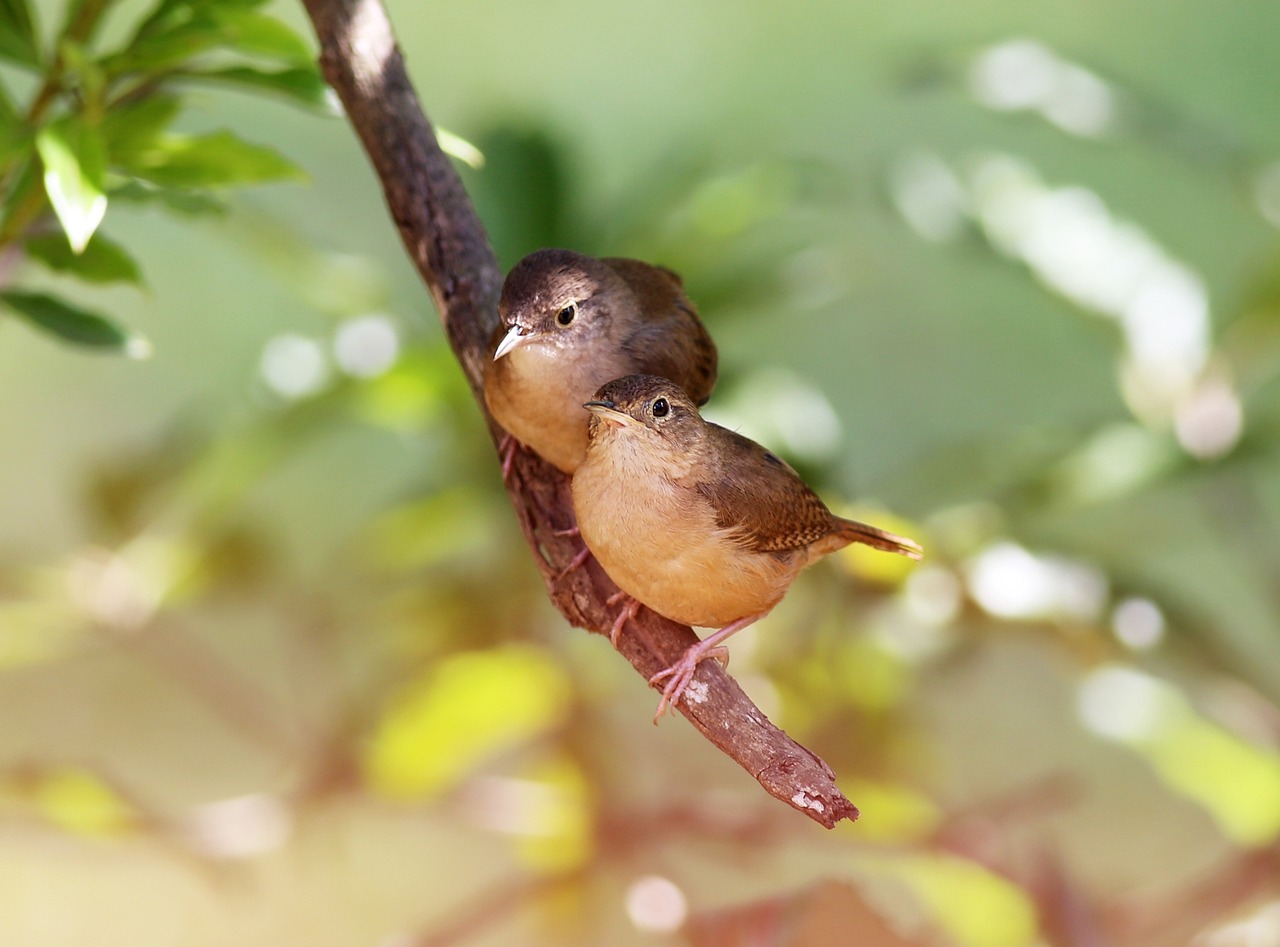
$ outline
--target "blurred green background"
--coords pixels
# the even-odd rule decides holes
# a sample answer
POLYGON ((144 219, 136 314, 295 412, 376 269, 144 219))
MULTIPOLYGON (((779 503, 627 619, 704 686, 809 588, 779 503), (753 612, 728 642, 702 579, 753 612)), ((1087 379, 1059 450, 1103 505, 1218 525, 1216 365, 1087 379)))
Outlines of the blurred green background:
MULTIPOLYGON (((857 550, 809 570, 770 618, 733 639, 733 672, 769 715, 830 763, 863 819, 829 833, 773 800, 677 717, 649 726, 655 696, 602 638, 572 629, 551 609, 502 489, 492 448, 351 131, 342 118, 212 86, 192 86, 176 127, 193 135, 226 127, 293 160, 310 180, 235 191, 222 214, 170 215, 158 203, 111 200, 102 227, 140 263, 144 287, 77 283, 5 249, 4 283, 77 300, 151 343, 150 359, 85 352, 0 312, 0 943, 20 945, 813 944, 1265 947, 1280 944, 1280 329, 1280 7, 1268 2, 678 3, 391 2, 389 8, 425 110, 484 157, 460 166, 505 268, 540 245, 641 257, 679 270, 721 350, 721 381, 707 412, 785 454, 831 503, 923 542, 922 566, 857 550)), ((108 51, 147 4, 115 4, 99 45, 108 51)), ((0 74, 14 96, 31 93, 31 78, 6 64, 0 74)), ((300 6, 265 8, 312 40, 300 6)), ((61 5, 40 7, 47 35, 61 5)))

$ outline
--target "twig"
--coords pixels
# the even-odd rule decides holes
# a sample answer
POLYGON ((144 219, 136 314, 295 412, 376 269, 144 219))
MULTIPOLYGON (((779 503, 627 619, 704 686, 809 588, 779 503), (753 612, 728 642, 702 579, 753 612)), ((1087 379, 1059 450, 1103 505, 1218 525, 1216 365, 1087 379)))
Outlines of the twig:
MULTIPOLYGON (((435 300, 452 347, 496 439, 503 433, 485 411, 481 388, 489 338, 497 323, 496 303, 502 276, 482 227, 454 169, 440 149, 410 83, 385 12, 378 0, 303 0, 321 45, 320 64, 328 83, 336 90, 383 186, 385 198, 405 246, 435 300)), ((678 709, 714 744, 750 772, 768 792, 827 827, 857 815, 857 808, 838 790, 829 766, 770 723, 715 662, 704 662, 692 691, 699 702, 682 701, 678 709)), ((519 521, 546 583, 552 601, 572 624, 604 634, 614 618, 605 602, 617 589, 593 561, 562 579, 557 578, 579 549, 578 540, 555 534, 574 523, 568 478, 528 451, 517 451, 508 486, 519 521)), ((645 609, 623 631, 620 651, 646 679, 675 661, 697 638, 691 629, 669 621, 645 609)))

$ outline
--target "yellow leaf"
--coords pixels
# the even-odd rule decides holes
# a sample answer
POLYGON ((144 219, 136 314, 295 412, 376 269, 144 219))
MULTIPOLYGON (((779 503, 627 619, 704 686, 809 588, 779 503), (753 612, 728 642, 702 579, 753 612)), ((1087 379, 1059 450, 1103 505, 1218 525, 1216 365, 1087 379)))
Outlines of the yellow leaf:
POLYGON ((570 687, 561 668, 542 650, 527 646, 512 646, 493 650, 458 654, 445 658, 409 684, 396 697, 378 725, 365 755, 364 772, 375 791, 394 799, 411 799, 431 796, 448 789, 491 755, 518 745, 562 723, 568 707, 570 687))
POLYGON ((911 888, 936 921, 960 947, 1028 947, 1037 943, 1038 929, 1035 908, 1027 894, 1011 882, 975 863, 952 855, 937 854, 917 855, 872 856, 867 862, 867 867, 899 880, 911 888))
POLYGON ((857 804, 863 815, 859 822, 841 822, 839 829, 866 841, 903 843, 922 840, 936 829, 940 820, 938 808, 928 797, 908 787, 856 779, 847 788, 847 796, 857 804))
POLYGON ((131 809, 107 784, 91 774, 80 770, 67 769, 53 771, 41 777, 31 791, 32 799, 41 814, 54 824, 70 832, 85 835, 112 835, 121 833, 133 826, 134 818, 131 809))
POLYGON ((1265 845, 1280 835, 1280 755, 1268 748, 1254 746, 1202 717, 1180 690, 1166 681, 1139 670, 1118 664, 1099 667, 1086 677, 1080 688, 1079 709, 1083 723, 1102 737, 1123 743, 1145 756, 1167 785, 1206 808, 1232 840, 1244 845, 1265 845))
POLYGON ((0 604, 0 668, 15 667, 60 659, 81 645, 87 637, 87 630, 74 611, 63 602, 51 601, 30 601, 0 604))
POLYGON ((1141 747, 1162 777, 1172 786, 1207 808, 1228 836, 1240 845, 1259 846, 1270 844, 1280 833, 1280 755, 1253 746, 1198 717, 1188 714, 1141 747))
POLYGON ((517 850, 522 859, 532 868, 546 873, 567 872, 581 867, 591 855, 593 834, 589 784, 581 769, 568 757, 539 764, 530 774, 529 780, 541 790, 541 802, 534 831, 522 833, 517 850))

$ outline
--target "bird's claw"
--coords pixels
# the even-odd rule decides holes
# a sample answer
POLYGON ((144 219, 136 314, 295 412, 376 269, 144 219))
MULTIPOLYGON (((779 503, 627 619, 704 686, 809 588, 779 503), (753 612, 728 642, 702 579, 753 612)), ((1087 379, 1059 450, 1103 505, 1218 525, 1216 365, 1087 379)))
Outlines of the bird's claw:
POLYGON ((609 636, 612 645, 616 648, 619 635, 625 623, 636 616, 640 606, 639 601, 623 592, 612 594, 605 604, 611 605, 615 604, 623 598, 629 599, 628 603, 619 613, 612 625, 609 636))
POLYGON ((557 576, 557 581, 561 581, 571 573, 582 566, 591 555, 590 551, 584 544, 582 548, 557 576))
POLYGON ((728 648, 717 646, 707 648, 699 644, 689 647, 676 663, 652 676, 649 680, 650 685, 657 685, 665 679, 669 679, 663 688, 661 698, 653 719, 655 726, 669 707, 674 708, 679 701, 694 678, 699 664, 706 658, 714 658, 724 666, 728 663, 728 648))

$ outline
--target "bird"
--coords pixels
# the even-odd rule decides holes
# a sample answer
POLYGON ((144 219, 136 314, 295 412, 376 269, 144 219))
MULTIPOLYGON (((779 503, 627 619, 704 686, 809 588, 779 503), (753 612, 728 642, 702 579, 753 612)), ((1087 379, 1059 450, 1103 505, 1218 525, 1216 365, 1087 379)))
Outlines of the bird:
MULTIPOLYGON (((533 252, 518 262, 505 278, 499 302, 500 324, 490 341, 492 356, 485 373, 484 390, 488 410, 509 435, 524 444, 562 471, 571 474, 586 456, 588 415, 580 407, 601 385, 617 377, 638 373, 661 375, 681 386, 697 405, 708 400, 717 378, 717 350, 675 272, 639 260, 590 257, 567 249, 549 248, 533 252)), ((515 444, 504 445, 504 480, 509 471, 515 444)))
POLYGON ((702 660, 709 656, 727 658, 726 639, 772 611, 801 570, 816 560, 854 542, 919 560, 923 553, 913 540, 834 514, 787 463, 755 441, 702 418, 697 406, 677 384, 654 375, 634 374, 605 383, 584 406, 590 413, 588 449, 571 482, 573 505, 583 541, 610 578, 632 601, 621 611, 611 633, 612 641, 641 604, 678 623, 717 630, 686 650, 677 662, 650 678, 651 685, 665 682, 655 720, 680 700, 702 660))

